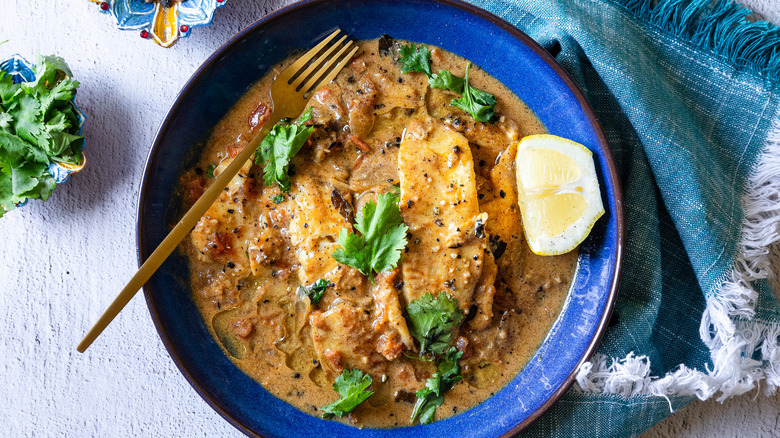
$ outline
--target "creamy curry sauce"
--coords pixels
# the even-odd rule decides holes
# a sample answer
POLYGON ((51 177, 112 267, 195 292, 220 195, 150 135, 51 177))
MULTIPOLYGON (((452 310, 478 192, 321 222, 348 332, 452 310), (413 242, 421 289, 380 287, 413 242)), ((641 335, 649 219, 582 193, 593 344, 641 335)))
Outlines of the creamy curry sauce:
MULTIPOLYGON (((435 364, 407 357, 417 354, 402 313, 408 302, 428 292, 448 291, 468 315, 451 342, 464 353, 460 362, 463 380, 446 393, 445 403, 435 411, 439 420, 475 406, 505 386, 521 370, 540 345, 562 307, 576 267, 576 251, 552 258, 531 254, 524 239, 516 196, 513 142, 526 135, 546 132, 540 121, 509 89, 474 65, 470 70, 470 84, 497 96, 495 123, 480 123, 449 103, 457 94, 429 88, 424 73, 402 74, 395 60, 398 44, 362 41, 360 51, 332 83, 312 95, 314 134, 293 161, 292 189, 278 205, 272 201, 280 188, 263 184, 262 169, 247 163, 181 246, 189 261, 193 298, 210 332, 237 366, 275 396, 315 416, 319 408, 340 398, 331 386, 343 368, 357 368, 371 374, 373 395, 342 421, 361 427, 409 426, 416 393, 435 371, 435 364), (353 218, 366 202, 400 184, 402 217, 409 227, 408 244, 397 269, 377 275, 375 285, 352 267, 340 265, 331 257, 341 228, 352 229, 353 218), (298 293, 299 286, 311 284, 321 278, 333 282, 316 307, 298 293)), ((292 60, 286 60, 255 84, 215 128, 198 164, 181 177, 183 207, 189 206, 211 182, 207 169, 214 162, 217 175, 247 143, 268 116, 269 90, 274 76, 292 60)), ((447 69, 463 77, 467 60, 433 46, 432 70, 447 69)))

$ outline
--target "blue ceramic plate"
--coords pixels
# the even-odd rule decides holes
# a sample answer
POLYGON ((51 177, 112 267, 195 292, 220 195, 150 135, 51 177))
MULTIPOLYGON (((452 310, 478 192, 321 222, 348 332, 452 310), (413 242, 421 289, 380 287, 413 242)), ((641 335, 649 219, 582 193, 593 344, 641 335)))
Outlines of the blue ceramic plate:
POLYGON ((144 0, 90 0, 99 5, 99 10, 114 17, 117 27, 121 30, 137 30, 142 38, 149 38, 162 47, 170 47, 177 42, 180 37, 187 37, 194 27, 211 25, 216 9, 226 6, 227 0, 190 0, 172 1, 169 7, 163 7, 162 2, 158 1, 148 3, 144 0))
POLYGON ((148 306, 159 333, 173 360, 196 390, 217 411, 239 429, 251 436, 428 437, 466 436, 489 437, 508 436, 527 426, 564 393, 573 381, 576 369, 593 351, 608 322, 616 291, 623 243, 622 201, 615 165, 602 130, 584 96, 556 62, 541 47, 511 25, 482 10, 458 1, 402 0, 314 0, 300 2, 268 16, 236 35, 202 65, 183 89, 162 124, 148 158, 139 201, 138 222, 139 261, 144 261, 166 234, 176 219, 174 190, 179 174, 194 164, 198 148, 214 126, 254 82, 294 50, 310 47, 337 26, 356 39, 372 39, 386 33, 396 38, 440 46, 475 62, 510 88, 535 111, 550 133, 582 143, 593 151, 607 212, 581 247, 575 282, 558 320, 531 362, 509 385, 478 406, 450 418, 424 426, 361 430, 304 413, 276 398, 234 366, 211 337, 189 294, 186 260, 174 254, 144 288, 148 306))

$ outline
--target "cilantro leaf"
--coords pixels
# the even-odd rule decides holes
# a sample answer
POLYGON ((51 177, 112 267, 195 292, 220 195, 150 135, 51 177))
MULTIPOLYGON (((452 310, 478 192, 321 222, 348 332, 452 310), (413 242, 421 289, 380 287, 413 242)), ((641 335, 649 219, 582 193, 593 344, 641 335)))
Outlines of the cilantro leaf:
POLYGON ((448 70, 439 70, 437 74, 432 73, 430 66, 431 53, 424 44, 418 47, 412 43, 407 46, 402 46, 399 50, 402 73, 417 72, 425 73, 428 77, 429 87, 447 90, 462 94, 460 98, 452 100, 450 104, 467 112, 476 120, 482 122, 488 122, 495 114, 493 109, 496 103, 495 97, 491 94, 469 85, 468 75, 471 62, 467 63, 464 79, 454 75, 448 70))
POLYGON ((429 86, 433 88, 448 90, 461 94, 463 91, 464 79, 458 76, 454 75, 448 70, 439 70, 437 74, 431 75, 428 80, 429 86))
POLYGON ((335 416, 342 417, 351 412, 361 403, 370 397, 374 391, 365 391, 372 383, 372 377, 357 369, 350 370, 346 369, 343 373, 336 378, 333 388, 342 398, 321 408, 323 412, 323 418, 335 416))
POLYGON ((276 194, 278 195, 274 195, 271 199, 275 204, 278 204, 284 201, 285 199, 284 195, 282 194, 276 194))
POLYGON ((399 47, 399 60, 401 63, 401 69, 402 73, 417 72, 425 73, 428 77, 432 74, 430 66, 431 51, 424 45, 417 46, 410 43, 409 45, 399 47))
POLYGON ((310 121, 312 120, 313 116, 312 109, 314 108, 310 107, 300 116, 298 123, 301 124, 305 124, 310 121))
POLYGON ((17 193, 18 200, 14 202, 21 202, 25 198, 38 196, 43 202, 50 197, 52 191, 56 185, 55 181, 48 172, 48 166, 40 163, 25 163, 23 166, 12 169, 12 190, 17 193))
POLYGON ((27 88, 41 90, 46 89, 51 90, 53 86, 67 77, 73 76, 64 60, 60 57, 51 55, 49 56, 39 56, 35 68, 34 66, 35 80, 26 84, 27 88))
POLYGON ((406 310, 410 333, 420 344, 420 357, 429 353, 442 354, 448 349, 453 328, 460 324, 464 316, 464 312, 458 307, 456 299, 444 292, 439 292, 435 299, 432 294, 428 293, 417 299, 410 302, 406 310))
POLYGON ((81 163, 84 140, 79 134, 79 120, 71 102, 79 85, 76 81, 69 79, 71 73, 62 57, 47 56, 39 58, 34 71, 36 77, 34 81, 15 84, 10 74, 0 71, 0 216, 26 199, 48 199, 56 183, 47 168, 54 162, 76 164, 81 163))
POLYGON ((468 78, 469 70, 471 63, 467 63, 462 94, 461 98, 455 99, 451 101, 451 105, 458 107, 469 113, 475 120, 482 122, 488 122, 494 115, 493 109, 496 103, 495 97, 491 94, 470 86, 468 78))
POLYGON ((43 125, 42 115, 40 111, 40 102, 34 95, 23 95, 17 102, 12 111, 8 111, 10 115, 14 120, 12 127, 17 136, 30 143, 37 143, 38 134, 43 130, 43 125))
POLYGON ((314 305, 318 305, 324 293, 326 288, 330 287, 335 285, 335 284, 324 279, 320 279, 308 286, 301 286, 298 291, 303 295, 308 296, 312 304, 314 305))
POLYGON ((413 411, 411 421, 413 422, 419 417, 420 424, 428 424, 433 421, 436 408, 444 403, 444 394, 452 388, 454 384, 461 380, 460 367, 457 362, 464 353, 457 351, 456 347, 450 347, 444 358, 440 359, 437 365, 437 371, 431 378, 427 379, 425 387, 416 393, 417 399, 413 411))
POLYGON ((312 118, 311 107, 301 116, 299 121, 288 125, 276 124, 260 144, 255 159, 255 163, 264 165, 264 183, 269 186, 276 183, 284 193, 290 191, 289 162, 297 154, 313 132, 313 127, 303 125, 312 118))
POLYGON ((12 76, 4 71, 0 71, 0 103, 8 110, 13 103, 16 96, 23 91, 21 89, 21 84, 14 84, 12 76))
POLYGON ((355 219, 355 228, 360 234, 350 233, 345 229, 341 230, 337 242, 341 247, 331 255, 342 264, 354 267, 373 281, 373 273, 380 273, 388 269, 395 267, 400 258, 401 252, 407 243, 406 236, 407 226, 403 224, 399 206, 399 194, 392 192, 388 192, 378 196, 376 204, 372 201, 367 202, 355 219))

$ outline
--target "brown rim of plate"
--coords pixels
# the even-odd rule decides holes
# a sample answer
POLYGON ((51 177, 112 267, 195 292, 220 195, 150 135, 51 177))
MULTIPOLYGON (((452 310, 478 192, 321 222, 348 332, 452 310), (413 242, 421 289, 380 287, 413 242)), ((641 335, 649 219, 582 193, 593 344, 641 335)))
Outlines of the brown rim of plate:
MULTIPOLYGON (((593 338, 577 364, 561 385, 548 400, 528 417, 504 434, 501 438, 514 436, 531 425, 556 402, 561 398, 574 382, 577 372, 583 363, 587 361, 594 352, 606 330, 613 310, 622 269, 624 238, 625 233, 622 190, 615 161, 605 135, 593 109, 582 92, 569 75, 546 50, 530 37, 505 20, 483 9, 459 0, 430 0, 437 3, 463 10, 494 24, 515 37, 531 49, 551 67, 575 96, 596 132, 599 143, 604 152, 611 183, 614 189, 616 230, 617 241, 616 246, 615 270, 605 308, 593 338)), ((149 165, 156 156, 159 146, 160 135, 167 130, 170 114, 176 111, 180 105, 179 100, 217 60, 220 53, 239 42, 258 27, 270 21, 281 19, 311 4, 329 0, 300 0, 261 18, 233 36, 206 59, 181 89, 157 131, 154 142, 145 163, 138 200, 136 232, 139 265, 143 263, 142 254, 146 252, 141 237, 141 222, 149 165)), ((228 412, 218 405, 182 365, 177 353, 172 350, 168 335, 161 327, 157 310, 151 299, 150 294, 144 288, 144 296, 155 327, 166 349, 181 373, 206 403, 232 425, 248 436, 265 438, 255 432, 248 429, 228 412)))

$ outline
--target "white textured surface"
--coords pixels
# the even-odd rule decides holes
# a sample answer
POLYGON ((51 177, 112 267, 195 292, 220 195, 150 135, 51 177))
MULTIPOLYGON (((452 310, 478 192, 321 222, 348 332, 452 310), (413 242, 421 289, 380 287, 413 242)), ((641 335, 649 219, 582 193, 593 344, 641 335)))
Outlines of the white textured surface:
MULTIPOLYGON (((197 29, 171 49, 161 49, 148 40, 142 40, 136 32, 115 31, 111 18, 97 12, 97 6, 85 0, 51 0, 47 2, 3 0, 0 15, 0 41, 11 40, 0 46, 0 60, 16 52, 33 61, 36 54, 58 54, 68 61, 76 78, 82 82, 77 101, 88 116, 86 128, 88 167, 60 188, 47 203, 34 202, 0 219, 0 237, 3 248, 0 258, 0 333, 0 415, 3 437, 42 436, 241 436, 238 432, 210 408, 186 382, 165 351, 155 331, 141 296, 136 297, 86 354, 76 353, 75 345, 134 272, 136 265, 135 240, 135 210, 140 178, 149 145, 162 118, 181 87, 201 62, 232 34, 291 0, 232 0, 216 14, 214 25, 197 29)), ((779 429, 780 397, 752 399, 746 396, 721 405, 711 402, 692 405, 648 432, 646 436, 773 436, 779 429)), ((749 0, 752 5, 776 20, 780 14, 776 0, 749 0)))

